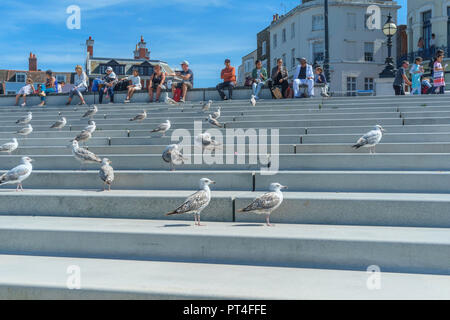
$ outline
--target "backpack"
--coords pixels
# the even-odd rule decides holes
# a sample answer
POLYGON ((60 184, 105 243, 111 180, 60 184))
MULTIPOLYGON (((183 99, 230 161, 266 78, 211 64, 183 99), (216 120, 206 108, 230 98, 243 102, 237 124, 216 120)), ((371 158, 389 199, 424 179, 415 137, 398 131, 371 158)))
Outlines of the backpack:
POLYGON ((173 100, 176 100, 174 101, 179 102, 181 98, 182 91, 181 88, 176 88, 174 93, 173 100))

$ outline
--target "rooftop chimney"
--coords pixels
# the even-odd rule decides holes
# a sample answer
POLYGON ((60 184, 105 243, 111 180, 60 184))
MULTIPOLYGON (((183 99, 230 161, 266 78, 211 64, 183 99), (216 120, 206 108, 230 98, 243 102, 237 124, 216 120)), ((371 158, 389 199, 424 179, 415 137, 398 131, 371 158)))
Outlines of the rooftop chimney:
POLYGON ((94 41, 90 35, 88 40, 86 40, 87 52, 88 52, 90 57, 93 57, 93 51, 94 41))
POLYGON ((142 35, 141 38, 140 42, 136 45, 136 49, 134 52, 134 58, 137 59, 144 59, 149 60, 150 58, 150 53, 148 49, 146 47, 146 41, 145 43, 142 35))
POLYGON ((37 59, 35 55, 36 54, 34 54, 30 52, 29 61, 29 71, 37 71, 37 59))

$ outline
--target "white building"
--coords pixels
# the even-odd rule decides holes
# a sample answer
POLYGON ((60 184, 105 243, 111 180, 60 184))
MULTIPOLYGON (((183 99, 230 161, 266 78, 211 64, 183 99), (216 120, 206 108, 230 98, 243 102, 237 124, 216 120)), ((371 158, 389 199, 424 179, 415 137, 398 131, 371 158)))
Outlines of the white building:
MULTIPOLYGON (((370 5, 376 5, 380 8, 381 16, 380 27, 386 22, 389 11, 395 23, 397 19, 397 11, 400 7, 395 1, 371 0, 329 0, 329 38, 330 68, 331 82, 330 89, 337 94, 353 94, 358 90, 372 90, 374 86, 374 81, 383 69, 387 54, 386 37, 380 29, 368 29, 366 22, 368 18, 367 10, 370 5)), ((312 64, 316 62, 322 65, 324 54, 324 37, 323 0, 303 0, 303 3, 279 18, 270 25, 271 47, 270 52, 271 66, 276 65, 276 59, 283 58, 291 76, 295 70, 297 63, 296 58, 305 57, 312 64)), ((395 56, 395 40, 391 51, 395 56)))
POLYGON ((237 82, 238 86, 243 86, 245 82, 245 80, 247 76, 251 76, 254 66, 255 68, 255 63, 257 59, 257 51, 255 50, 243 57, 242 58, 242 63, 238 68, 238 73, 237 82))

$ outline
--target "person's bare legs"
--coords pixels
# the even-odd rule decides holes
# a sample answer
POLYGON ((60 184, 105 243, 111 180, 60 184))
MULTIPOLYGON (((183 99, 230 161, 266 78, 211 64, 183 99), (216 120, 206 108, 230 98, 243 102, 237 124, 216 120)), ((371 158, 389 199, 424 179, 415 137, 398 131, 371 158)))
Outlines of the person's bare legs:
POLYGON ((173 98, 175 94, 176 86, 172 86, 172 90, 171 88, 172 92, 172 98, 173 98))
POLYGON ((129 85, 128 90, 127 100, 131 100, 132 96, 133 96, 135 91, 135 87, 134 86, 130 86, 129 85))
POLYGON ((26 94, 24 94, 23 97, 23 104, 26 104, 26 94))
POLYGON ((187 91, 187 85, 184 83, 183 82, 182 89, 182 99, 184 102, 186 97, 187 91))
POLYGON ((159 85, 156 90, 156 101, 159 101, 161 92, 161 88, 159 85))
POLYGON ((20 97, 20 94, 17 94, 16 96, 16 100, 15 105, 18 106, 20 97))
POLYGON ((151 87, 150 86, 148 90, 149 96, 150 103, 151 102, 153 102, 153 88, 151 87))

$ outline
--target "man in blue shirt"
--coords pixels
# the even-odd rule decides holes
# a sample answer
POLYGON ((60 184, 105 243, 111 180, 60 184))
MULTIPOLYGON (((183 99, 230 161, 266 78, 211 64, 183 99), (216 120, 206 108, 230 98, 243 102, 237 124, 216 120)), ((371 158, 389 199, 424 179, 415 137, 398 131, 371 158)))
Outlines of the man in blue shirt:
POLYGON ((171 74, 171 76, 175 76, 181 79, 181 81, 177 82, 176 83, 172 85, 172 93, 174 96, 176 88, 181 88, 182 90, 182 95, 180 101, 184 103, 186 97, 187 91, 193 88, 194 75, 192 71, 189 67, 189 62, 185 60, 185 61, 181 62, 182 71, 178 71, 174 73, 176 74, 171 74))

